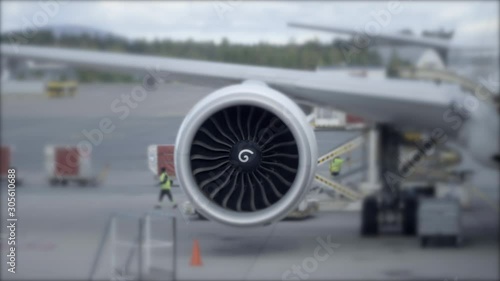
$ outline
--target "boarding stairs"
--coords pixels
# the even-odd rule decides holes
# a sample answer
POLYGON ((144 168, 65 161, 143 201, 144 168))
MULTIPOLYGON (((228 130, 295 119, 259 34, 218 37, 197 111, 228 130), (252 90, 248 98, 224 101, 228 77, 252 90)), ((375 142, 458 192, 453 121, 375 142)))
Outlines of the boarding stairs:
MULTIPOLYGON (((350 152, 362 145, 364 143, 366 136, 364 134, 350 140, 318 158, 317 166, 319 167, 330 161, 336 157, 350 152)), ((362 194, 356 191, 351 188, 341 184, 333 180, 316 173, 314 179, 322 185, 332 189, 339 194, 352 201, 357 201, 362 198, 362 194)))

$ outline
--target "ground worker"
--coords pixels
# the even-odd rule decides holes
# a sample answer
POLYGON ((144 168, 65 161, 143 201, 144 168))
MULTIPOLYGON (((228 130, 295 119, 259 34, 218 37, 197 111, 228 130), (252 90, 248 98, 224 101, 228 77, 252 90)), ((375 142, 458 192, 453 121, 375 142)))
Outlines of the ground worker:
POLYGON ((174 208, 178 207, 173 199, 171 192, 171 181, 166 172, 166 168, 162 166, 161 170, 159 186, 160 184, 160 188, 159 201, 155 208, 161 208, 161 203, 164 196, 167 195, 170 201, 173 205, 173 209, 174 208))
POLYGON ((344 162, 344 160, 343 159, 339 157, 335 157, 330 163, 330 172, 332 176, 337 176, 340 172, 341 169, 344 162))

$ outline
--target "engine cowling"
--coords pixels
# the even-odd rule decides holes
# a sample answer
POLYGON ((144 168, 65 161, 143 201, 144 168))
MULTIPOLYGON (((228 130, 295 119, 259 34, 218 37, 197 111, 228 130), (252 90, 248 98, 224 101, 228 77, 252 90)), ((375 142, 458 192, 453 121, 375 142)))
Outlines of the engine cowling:
POLYGON ((312 127, 307 123, 304 113, 293 101, 281 93, 259 82, 249 81, 242 84, 226 87, 213 92, 195 105, 185 118, 181 126, 176 140, 175 163, 177 176, 181 186, 197 211, 207 218, 226 224, 238 226, 266 225, 281 219, 300 203, 313 178, 317 159, 317 145, 312 127))

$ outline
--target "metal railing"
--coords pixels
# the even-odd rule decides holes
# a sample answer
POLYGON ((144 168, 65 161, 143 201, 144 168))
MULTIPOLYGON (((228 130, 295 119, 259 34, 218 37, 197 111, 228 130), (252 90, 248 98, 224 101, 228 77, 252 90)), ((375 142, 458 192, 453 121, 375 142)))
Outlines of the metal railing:
MULTIPOLYGON (((120 213, 112 215, 107 223, 96 252, 90 271, 88 280, 94 280, 98 269, 101 264, 107 245, 109 245, 110 257, 110 269, 109 274, 110 280, 139 280, 150 279, 151 263, 151 250, 161 248, 172 248, 172 280, 176 280, 176 259, 177 255, 176 250, 176 217, 170 214, 164 213, 160 211, 152 211, 140 214, 126 213, 120 213), (166 218, 170 220, 171 241, 157 240, 151 238, 151 220, 160 218, 166 218), (121 240, 117 234, 117 225, 120 219, 138 220, 137 228, 138 230, 136 238, 131 241, 121 240), (123 264, 119 265, 118 250, 123 247, 128 248, 128 253, 123 264), (137 272, 133 272, 131 269, 135 257, 137 257, 137 272)), ((160 278, 165 281, 165 275, 160 278)))

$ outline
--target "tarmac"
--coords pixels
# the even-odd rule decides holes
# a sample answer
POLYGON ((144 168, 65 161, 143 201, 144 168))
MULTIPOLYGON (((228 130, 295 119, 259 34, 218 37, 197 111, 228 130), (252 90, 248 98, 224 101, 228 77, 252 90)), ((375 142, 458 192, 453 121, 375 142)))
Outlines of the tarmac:
MULTIPOLYGON (((166 202, 160 211, 153 210, 158 191, 154 177, 147 169, 146 149, 149 144, 173 144, 183 116, 199 99, 214 89, 174 83, 161 86, 133 107, 128 105, 129 114, 123 118, 124 110, 116 110, 117 106, 124 106, 122 95, 130 94, 136 84, 82 84, 76 97, 52 100, 41 96, 2 96, 2 144, 14 145, 13 162, 24 184, 17 188, 17 274, 6 272, 5 236, 6 230, 2 228, 1 280, 76 280, 87 279, 99 244, 110 216, 114 214, 128 214, 129 218, 122 218, 117 221, 119 239, 133 241, 137 235, 138 216, 147 212, 155 213, 150 235, 156 240, 172 240, 172 230, 169 224, 174 216, 176 220, 176 259, 175 278, 181 280, 268 280, 272 279, 309 280, 351 279, 388 280, 414 279, 445 280, 496 280, 500 278, 498 267, 498 208, 475 197, 463 217, 465 243, 459 249, 443 247, 421 249, 417 238, 388 235, 375 238, 362 238, 359 234, 360 213, 356 211, 323 211, 308 219, 297 221, 284 221, 265 227, 235 228, 208 221, 188 218, 179 209, 173 210, 166 202), (75 144, 82 140, 90 140, 84 132, 95 132, 103 118, 110 118, 115 128, 112 133, 102 133, 102 140, 94 135, 95 144, 92 148, 92 161, 96 174, 105 164, 110 164, 110 173, 105 183, 98 187, 50 187, 45 179, 43 149, 48 144, 75 144), (199 267, 190 266, 193 242, 199 240, 203 265, 199 267)), ((476 174, 471 183, 492 202, 498 202, 498 175, 496 171, 482 169, 465 154, 462 166, 475 170, 476 174)), ((172 248, 152 249, 151 270, 145 279, 172 279, 172 248)), ((356 131, 317 132, 319 151, 323 153, 360 134, 356 131)), ((110 279, 111 265, 111 251, 108 243, 98 265, 96 280, 110 279)), ((116 263, 122 265, 128 249, 124 248, 117 253, 116 263)), ((185 197, 180 188, 174 187, 173 192, 177 201, 182 202, 185 197)), ((359 150, 352 153, 352 159, 362 159, 363 153, 359 150)), ((5 205, 6 189, 2 188, 1 206, 5 205)), ((2 207, 2 220, 6 222, 5 211, 2 207)))

